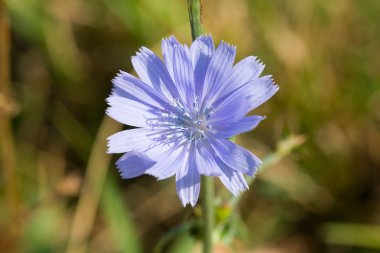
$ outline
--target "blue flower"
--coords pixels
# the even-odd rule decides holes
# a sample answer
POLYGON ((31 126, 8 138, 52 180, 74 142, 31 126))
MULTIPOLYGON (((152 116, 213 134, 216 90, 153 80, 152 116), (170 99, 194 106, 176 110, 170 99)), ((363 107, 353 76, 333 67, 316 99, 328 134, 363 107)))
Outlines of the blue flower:
POLYGON ((140 79, 122 71, 113 79, 113 90, 107 101, 109 105, 106 113, 117 121, 137 128, 116 133, 108 138, 108 153, 124 153, 116 164, 122 178, 131 178, 146 174, 152 175, 161 180, 175 175, 177 192, 183 206, 196 204, 200 190, 200 175, 217 176, 234 196, 249 188, 243 174, 254 176, 261 161, 249 151, 231 142, 228 138, 254 129, 264 117, 260 116, 246 116, 247 113, 262 104, 277 92, 278 86, 274 84, 271 76, 260 76, 265 66, 254 57, 250 56, 234 65, 236 48, 222 41, 215 50, 211 35, 203 35, 194 41, 190 47, 181 44, 172 36, 162 40, 163 61, 150 50, 144 47, 132 58, 132 63, 140 79))

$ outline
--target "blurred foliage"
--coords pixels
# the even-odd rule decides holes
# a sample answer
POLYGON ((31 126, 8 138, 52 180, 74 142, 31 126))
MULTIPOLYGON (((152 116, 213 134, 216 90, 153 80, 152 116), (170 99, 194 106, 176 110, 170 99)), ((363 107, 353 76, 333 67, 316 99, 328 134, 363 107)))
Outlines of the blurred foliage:
MULTIPOLYGON (((239 60, 249 55, 257 55, 267 66, 265 72, 273 75, 281 89, 275 97, 255 112, 269 117, 253 132, 239 136, 236 141, 266 160, 265 170, 258 174, 249 191, 242 195, 238 202, 230 199, 230 194, 218 183, 218 225, 215 236, 217 243, 216 252, 295 253, 321 252, 356 253, 380 252, 380 81, 380 2, 376 0, 304 0, 206 0, 203 7, 204 31, 212 33, 216 43, 223 39, 237 46, 239 60)), ((177 197, 173 180, 158 182, 147 176, 123 182, 103 151, 104 145, 101 141, 105 133, 115 131, 119 127, 104 123, 105 100, 111 89, 110 81, 119 69, 132 72, 130 58, 141 45, 150 47, 160 55, 160 39, 172 33, 185 44, 191 41, 186 1, 126 0, 49 0, 5 0, 12 31, 11 63, 12 97, 20 111, 13 119, 17 164, 17 190, 20 195, 18 221, 21 225, 18 237, 11 237, 8 230, 16 222, 8 212, 3 173, 0 186, 0 252, 72 252, 78 245, 89 252, 152 252, 158 242, 163 252, 194 252, 199 250, 198 230, 191 225, 175 233, 169 232, 187 221, 198 220, 200 209, 182 208, 177 197), (92 211, 74 220, 81 202, 92 211), (73 236, 73 227, 81 228, 84 223, 86 228, 77 242, 73 236), (84 201, 84 192, 88 192, 92 202, 84 201), (100 182, 92 192, 93 182, 100 182)))

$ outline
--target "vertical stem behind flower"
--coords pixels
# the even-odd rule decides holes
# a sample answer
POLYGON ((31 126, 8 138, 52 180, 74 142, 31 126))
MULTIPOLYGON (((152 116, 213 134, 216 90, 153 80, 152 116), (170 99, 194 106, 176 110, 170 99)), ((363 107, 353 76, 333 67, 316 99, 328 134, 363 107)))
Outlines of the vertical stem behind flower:
POLYGON ((9 234, 13 242, 7 250, 7 252, 16 252, 16 242, 19 232, 19 228, 20 224, 19 219, 19 205, 20 205, 17 188, 14 143, 10 117, 12 112, 8 109, 11 108, 10 97, 11 93, 10 80, 10 30, 4 2, 0 0, 0 142, 1 162, 0 167, 3 171, 5 196, 6 200, 10 223, 9 226, 9 234))
POLYGON ((213 181, 213 177, 202 176, 201 184, 201 188, 202 200, 201 198, 203 216, 204 218, 203 231, 203 253, 212 253, 212 235, 214 223, 214 194, 213 181))
MULTIPOLYGON (((204 220, 203 227, 203 253, 212 253, 212 235, 214 223, 214 198, 213 177, 202 176, 201 183, 201 199, 203 215, 204 220)), ((201 19, 202 9, 202 5, 201 0, 187 0, 188 6, 189 15, 192 37, 193 41, 199 36, 203 33, 202 18, 201 19)))
POLYGON ((192 38, 194 40, 203 33, 202 16, 201 18, 202 10, 202 1, 200 0, 187 0, 190 23, 191 28, 192 38))

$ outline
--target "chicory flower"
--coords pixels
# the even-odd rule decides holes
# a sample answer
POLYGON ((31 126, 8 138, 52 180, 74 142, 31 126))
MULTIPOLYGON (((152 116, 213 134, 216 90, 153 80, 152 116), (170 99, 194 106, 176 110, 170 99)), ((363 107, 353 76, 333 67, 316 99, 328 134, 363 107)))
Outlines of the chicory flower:
POLYGON ((275 94, 278 89, 270 76, 260 76, 265 66, 252 56, 246 58, 234 65, 236 48, 222 41, 215 50, 211 35, 202 35, 195 40, 190 47, 181 44, 172 36, 162 40, 163 61, 150 50, 144 47, 132 58, 132 64, 139 78, 122 71, 113 79, 113 90, 107 101, 109 105, 106 113, 117 121, 137 128, 116 133, 108 138, 108 153, 124 153, 116 163, 118 169, 122 177, 127 179, 146 174, 152 175, 160 180, 175 176, 178 195, 184 207, 188 204, 195 205, 199 196, 201 175, 218 177, 231 193, 235 195, 249 188, 243 175, 254 176, 261 161, 249 151, 227 139, 255 128, 265 116, 246 116, 247 113, 259 106, 275 94))

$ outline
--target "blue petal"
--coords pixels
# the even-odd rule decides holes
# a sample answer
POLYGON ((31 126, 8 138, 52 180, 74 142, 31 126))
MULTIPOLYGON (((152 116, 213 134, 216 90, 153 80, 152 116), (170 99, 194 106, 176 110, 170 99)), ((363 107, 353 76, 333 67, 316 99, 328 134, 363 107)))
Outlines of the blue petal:
POLYGON ((187 155, 187 151, 188 149, 186 145, 185 145, 180 148, 178 148, 174 146, 173 148, 169 148, 165 151, 160 154, 157 158, 157 163, 148 170, 145 173, 154 176, 159 180, 165 179, 174 175, 178 170, 182 163, 186 162, 184 157, 188 156, 187 155))
POLYGON ((194 207, 199 197, 200 187, 200 176, 197 169, 194 157, 194 153, 189 152, 187 157, 184 157, 183 161, 178 164, 178 170, 176 174, 176 183, 177 193, 181 201, 183 206, 185 206, 190 203, 194 207))
POLYGON ((265 76, 251 81, 221 98, 214 103, 214 112, 211 121, 220 121, 224 120, 233 121, 240 119, 250 111, 254 109, 266 101, 271 97, 277 92, 279 88, 274 83, 270 76, 265 76), (231 113, 231 108, 238 108, 235 113, 231 113))
MULTIPOLYGON (((167 162, 166 158, 171 154, 178 158, 179 154, 173 151, 173 145, 159 145, 159 143, 152 142, 149 138, 151 131, 143 129, 134 129, 120 132, 110 137, 109 142, 110 150, 119 152, 121 151, 126 152, 116 163, 117 166, 123 178, 130 178, 138 176, 145 173, 150 175, 149 171, 153 170, 158 164, 167 162)), ((170 168, 163 168, 159 176, 163 176, 170 168)), ((175 170, 171 175, 171 176, 175 174, 175 170)))
POLYGON ((236 122, 232 122, 227 124, 222 121, 223 124, 214 124, 213 122, 213 126, 212 130, 218 137, 225 138, 230 138, 236 135, 246 132, 250 131, 256 127, 265 117, 261 116, 248 116, 243 118, 236 122))
POLYGON ((148 119, 157 117, 157 111, 156 111, 144 104, 133 100, 117 96, 112 96, 107 99, 107 101, 110 106, 107 110, 106 113, 111 117, 117 121, 124 124, 139 127, 146 127, 148 119))
POLYGON ((201 142, 203 143, 197 143, 199 144, 195 147, 193 152, 195 152, 196 165, 198 169, 199 174, 207 176, 219 176, 221 173, 219 167, 216 162, 215 159, 215 154, 213 150, 209 144, 205 141, 201 142))
POLYGON ((231 74, 232 67, 234 62, 236 51, 236 47, 230 45, 222 41, 214 53, 208 66, 205 78, 202 95, 202 101, 206 99, 214 97, 217 93, 221 86, 225 81, 227 77, 231 74))
POLYGON ((151 140, 151 136, 155 134, 155 132, 149 129, 138 128, 138 129, 125 130, 112 135, 112 136, 108 137, 108 153, 123 153, 127 152, 134 151, 144 152, 158 144, 151 140))
POLYGON ((190 57, 190 53, 187 47, 181 45, 173 46, 173 60, 172 58, 173 66, 173 77, 172 75, 174 81, 177 86, 179 93, 183 101, 186 101, 187 105, 191 105, 193 101, 194 97, 194 72, 190 57))
POLYGON ((176 46, 180 46, 182 45, 178 42, 174 36, 170 36, 167 38, 165 38, 162 40, 161 47, 164 60, 164 62, 167 68, 169 73, 173 80, 174 80, 174 75, 173 52, 173 48, 176 46))
POLYGON ((224 163, 236 171, 244 173, 252 176, 256 173, 258 166, 262 163, 257 157, 247 150, 231 142, 231 141, 220 138, 208 138, 209 142, 216 154, 221 160, 224 163))
POLYGON ((240 194, 242 192, 248 189, 248 185, 242 173, 234 171, 229 170, 227 167, 227 169, 222 166, 222 174, 219 178, 229 191, 236 196, 240 194))
POLYGON ((253 81, 258 78, 264 69, 265 66, 254 56, 249 56, 236 64, 233 68, 230 75, 222 85, 222 87, 218 90, 218 94, 213 98, 216 100, 228 94, 234 90, 242 86, 251 81, 253 81))
POLYGON ((121 177, 125 179, 132 178, 139 176, 145 173, 146 170, 155 164, 155 162, 150 159, 143 153, 141 153, 133 151, 134 152, 129 152, 123 155, 116 163, 116 165, 120 173, 121 177))
POLYGON ((201 35, 191 44, 190 51, 191 59, 194 69, 194 79, 195 91, 198 96, 201 97, 201 93, 203 88, 206 72, 211 59, 214 52, 214 43, 212 39, 211 35, 201 35))
POLYGON ((217 156, 216 161, 220 169, 222 174, 218 177, 221 181, 231 193, 235 195, 235 196, 244 191, 248 189, 248 185, 243 175, 243 173, 235 171, 235 170, 226 164, 219 158, 217 156))
POLYGON ((123 71, 119 71, 121 72, 112 80, 114 87, 112 95, 117 96, 126 97, 124 98, 132 99, 136 101, 146 105, 152 108, 161 108, 165 104, 166 98, 162 96, 162 95, 158 93, 151 87, 144 82, 130 74, 123 71))
POLYGON ((260 78, 253 84, 252 91, 247 95, 249 107, 249 111, 254 109, 256 108, 265 102, 269 99, 279 90, 278 86, 274 84, 272 77, 272 76, 267 75, 269 76, 264 76, 260 78))
POLYGON ((162 40, 162 50, 165 63, 169 73, 176 86, 179 95, 182 100, 187 103, 191 103, 193 99, 194 87, 194 72, 192 63, 190 57, 190 52, 187 46, 180 44, 173 36, 162 40))
POLYGON ((234 122, 238 121, 248 113, 248 108, 247 101, 244 97, 240 97, 240 100, 235 100, 234 101, 235 97, 230 97, 230 99, 227 99, 223 101, 222 100, 220 104, 214 104, 215 106, 212 113, 210 118, 209 121, 211 125, 215 125, 224 124, 230 122, 234 122))
POLYGON ((136 56, 132 57, 132 63, 136 72, 143 81, 148 84, 158 92, 166 97, 170 101, 178 97, 178 92, 172 79, 166 67, 157 55, 150 50, 142 46, 139 53, 136 54, 136 56))

